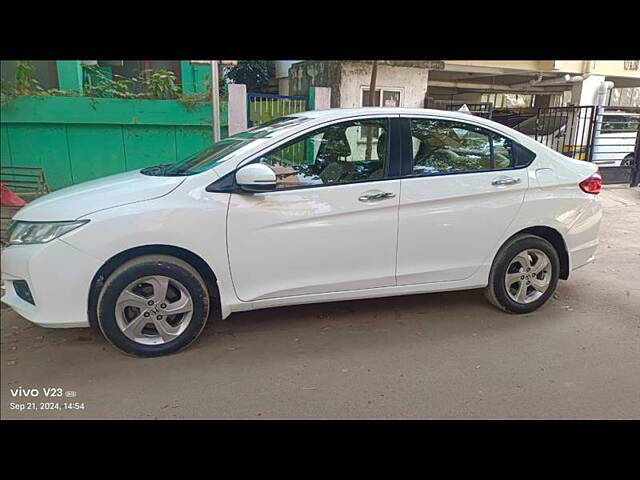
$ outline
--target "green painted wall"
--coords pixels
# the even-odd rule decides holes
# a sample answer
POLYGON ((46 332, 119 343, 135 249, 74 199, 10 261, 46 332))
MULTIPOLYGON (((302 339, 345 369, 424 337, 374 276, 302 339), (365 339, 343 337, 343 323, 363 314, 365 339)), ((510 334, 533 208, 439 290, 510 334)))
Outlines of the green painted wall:
POLYGON ((181 66, 181 73, 183 93, 188 94, 205 93, 206 89, 207 81, 211 73, 211 67, 206 65, 196 64, 192 64, 187 60, 183 60, 180 62, 181 66))
MULTIPOLYGON (((187 107, 177 100, 153 100, 76 97, 24 97, 13 100, 1 109, 0 126, 0 164, 4 166, 24 166, 43 167, 49 186, 53 190, 91 179, 157 164, 176 162, 212 144, 211 106, 207 103, 187 107)), ((222 137, 227 137, 227 103, 221 103, 222 137)))

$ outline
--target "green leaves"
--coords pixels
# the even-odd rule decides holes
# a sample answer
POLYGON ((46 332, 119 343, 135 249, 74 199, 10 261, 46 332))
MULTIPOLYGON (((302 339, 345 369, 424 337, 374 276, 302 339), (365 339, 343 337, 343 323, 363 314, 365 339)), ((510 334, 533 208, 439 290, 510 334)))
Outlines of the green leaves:
POLYGON ((261 60, 240 60, 236 65, 228 70, 225 74, 225 78, 235 83, 247 84, 247 92, 261 92, 268 87, 270 79, 275 75, 275 68, 273 62, 261 60))
POLYGON ((164 69, 160 69, 156 71, 144 70, 141 74, 146 93, 152 97, 164 99, 176 99, 181 93, 180 87, 176 83, 176 75, 172 72, 164 69))
POLYGON ((16 63, 16 72, 15 76, 17 93, 23 94, 32 90, 37 86, 39 86, 37 81, 34 78, 34 66, 30 61, 24 60, 18 60, 16 63))

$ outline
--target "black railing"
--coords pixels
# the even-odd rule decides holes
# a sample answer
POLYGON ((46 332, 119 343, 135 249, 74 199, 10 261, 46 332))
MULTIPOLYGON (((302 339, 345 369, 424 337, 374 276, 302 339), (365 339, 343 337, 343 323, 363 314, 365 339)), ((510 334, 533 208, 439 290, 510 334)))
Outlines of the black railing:
POLYGON ((425 107, 427 108, 451 111, 458 111, 465 105, 473 115, 479 116, 490 119, 492 118, 493 108, 493 102, 469 102, 459 101, 439 100, 435 100, 431 98, 427 98, 425 102, 425 107))
POLYGON ((593 106, 580 106, 576 107, 558 107, 514 109, 494 111, 492 120, 510 127, 525 134, 539 142, 571 158, 590 161, 593 154, 593 145, 597 107, 593 106))

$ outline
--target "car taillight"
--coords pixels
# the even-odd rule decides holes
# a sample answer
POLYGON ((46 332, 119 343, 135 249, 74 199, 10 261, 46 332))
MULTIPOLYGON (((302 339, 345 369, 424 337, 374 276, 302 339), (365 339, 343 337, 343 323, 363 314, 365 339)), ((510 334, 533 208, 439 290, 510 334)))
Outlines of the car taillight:
POLYGON ((602 186, 602 178, 599 173, 596 172, 591 176, 579 183, 580 188, 586 193, 591 194, 599 194, 601 190, 602 186))

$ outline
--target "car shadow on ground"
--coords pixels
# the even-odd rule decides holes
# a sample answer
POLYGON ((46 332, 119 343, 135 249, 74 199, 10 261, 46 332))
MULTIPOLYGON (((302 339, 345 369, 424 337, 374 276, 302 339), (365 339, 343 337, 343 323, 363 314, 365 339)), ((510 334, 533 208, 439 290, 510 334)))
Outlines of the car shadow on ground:
MULTIPOLYGON (((530 323, 558 317, 549 311, 554 308, 551 301, 536 312, 523 315, 513 315, 498 310, 487 302, 481 290, 460 291, 422 294, 280 307, 234 313, 225 320, 211 318, 198 341, 176 355, 190 355, 209 351, 212 359, 222 350, 234 350, 261 342, 268 346, 289 350, 290 346, 314 345, 314 349, 323 348, 329 355, 334 347, 341 349, 390 344, 408 341, 445 340, 451 336, 482 335, 484 330, 522 327, 530 323)), ((117 354, 96 325, 90 328, 54 329, 39 327, 18 316, 3 304, 2 316, 10 314, 18 318, 3 328, 3 337, 19 332, 20 342, 29 344, 33 350, 48 346, 65 347, 94 347, 117 354)))
POLYGON ((262 337, 265 342, 287 344, 286 339, 296 341, 312 341, 324 338, 323 344, 335 340, 346 346, 352 337, 354 346, 362 345, 361 337, 366 337, 368 346, 378 343, 387 345, 391 342, 402 342, 411 337, 417 341, 427 338, 434 340, 460 335, 479 335, 486 329, 494 330, 522 327, 535 322, 557 319, 557 314, 550 314, 553 304, 552 299, 538 311, 522 315, 515 315, 500 311, 489 304, 484 297, 482 290, 461 291, 421 294, 281 307, 234 313, 224 321, 216 321, 206 327, 200 339, 191 348, 204 349, 220 341, 220 337, 232 337, 228 344, 242 342, 243 337, 262 337))

